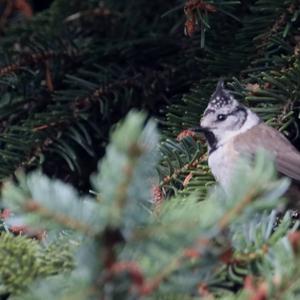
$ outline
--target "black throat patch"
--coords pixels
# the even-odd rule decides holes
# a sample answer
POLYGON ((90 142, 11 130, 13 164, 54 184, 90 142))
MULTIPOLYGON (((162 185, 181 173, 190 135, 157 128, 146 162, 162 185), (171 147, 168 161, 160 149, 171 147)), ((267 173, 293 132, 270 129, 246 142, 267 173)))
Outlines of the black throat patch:
POLYGON ((218 142, 216 137, 213 132, 209 131, 205 131, 204 133, 205 137, 210 149, 209 150, 209 154, 210 154, 216 150, 217 148, 217 144, 218 142))

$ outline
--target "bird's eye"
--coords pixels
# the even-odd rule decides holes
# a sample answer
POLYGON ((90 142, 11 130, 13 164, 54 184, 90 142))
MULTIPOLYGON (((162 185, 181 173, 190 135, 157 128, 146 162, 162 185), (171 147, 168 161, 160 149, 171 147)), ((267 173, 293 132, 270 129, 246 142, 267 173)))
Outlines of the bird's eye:
POLYGON ((219 114, 217 117, 217 120, 220 121, 224 121, 227 117, 227 116, 223 114, 219 114))

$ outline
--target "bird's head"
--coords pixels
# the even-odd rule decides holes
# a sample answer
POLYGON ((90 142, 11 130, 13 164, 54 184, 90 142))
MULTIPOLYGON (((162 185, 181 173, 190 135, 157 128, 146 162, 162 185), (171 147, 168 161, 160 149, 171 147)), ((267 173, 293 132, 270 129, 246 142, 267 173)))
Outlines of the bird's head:
POLYGON ((229 91, 225 89, 223 81, 219 81, 215 91, 212 96, 200 122, 200 126, 197 131, 201 131, 205 134, 210 146, 213 147, 219 144, 223 144, 226 140, 247 130, 256 125, 260 122, 259 117, 249 109, 243 105, 239 103, 229 91))

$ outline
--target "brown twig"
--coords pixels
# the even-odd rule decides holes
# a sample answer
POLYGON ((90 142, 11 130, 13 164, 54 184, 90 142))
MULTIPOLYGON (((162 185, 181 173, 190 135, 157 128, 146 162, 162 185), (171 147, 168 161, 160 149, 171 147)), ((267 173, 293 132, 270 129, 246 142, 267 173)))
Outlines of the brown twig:
POLYGON ((90 236, 95 236, 96 234, 93 229, 89 226, 74 219, 73 219, 66 215, 58 212, 51 211, 47 208, 41 205, 35 201, 33 200, 29 200, 31 201, 26 202, 23 207, 24 211, 28 212, 32 212, 36 213, 41 216, 48 219, 51 219, 59 224, 72 229, 77 230, 81 232, 90 236))
POLYGON ((18 62, 7 65, 0 67, 0 77, 13 73, 23 68, 28 65, 35 65, 49 60, 61 56, 71 57, 75 54, 67 51, 59 52, 55 52, 51 50, 41 53, 32 53, 24 55, 27 56, 18 62))
POLYGON ((44 239, 46 235, 46 231, 42 230, 38 230, 32 229, 30 227, 22 225, 18 225, 20 226, 13 226, 9 227, 9 232, 13 233, 15 235, 25 235, 26 237, 38 240, 42 240, 44 239))
POLYGON ((114 12, 113 13, 110 9, 103 6, 102 7, 98 7, 94 9, 87 10, 75 13, 67 17, 64 21, 65 23, 73 22, 80 19, 94 17, 103 17, 114 16, 118 16, 121 14, 114 12))
POLYGON ((162 186, 169 184, 172 180, 176 180, 179 176, 185 173, 189 170, 194 169, 199 169, 204 172, 202 173, 204 174, 208 174, 210 173, 208 169, 206 171, 201 164, 203 162, 207 160, 207 154, 202 154, 199 158, 194 160, 191 162, 184 165, 183 167, 175 169, 172 175, 171 175, 164 177, 164 178, 160 184, 160 187, 164 187, 162 186))
POLYGON ((241 213, 246 206, 252 202, 254 198, 257 194, 257 191, 251 191, 245 196, 243 200, 239 202, 229 211, 219 220, 218 225, 220 231, 222 231, 230 224, 233 219, 241 213))
POLYGON ((52 74, 51 73, 49 60, 46 60, 45 63, 45 65, 46 85, 49 91, 52 92, 54 91, 54 86, 52 78, 52 74))
MULTIPOLYGON (((123 171, 124 173, 123 180, 116 188, 116 194, 115 198, 113 202, 114 207, 112 209, 113 213, 121 215, 123 209, 127 202, 128 190, 131 181, 133 176, 136 164, 143 151, 139 144, 133 144, 128 151, 128 156, 129 160, 126 166, 124 166, 123 171)), ((117 256, 115 252, 116 245, 123 242, 123 238, 121 232, 117 226, 112 228, 109 225, 104 231, 102 237, 104 244, 104 248, 103 263, 105 268, 109 269, 115 265, 117 256)))
POLYGON ((139 74, 129 79, 119 80, 100 87, 96 89, 91 93, 87 96, 76 99, 75 100, 72 104, 72 108, 76 110, 81 110, 79 109, 85 108, 90 105, 90 103, 97 99, 109 94, 116 89, 122 87, 133 87, 140 86, 139 80, 138 80, 142 75, 143 74, 139 74))

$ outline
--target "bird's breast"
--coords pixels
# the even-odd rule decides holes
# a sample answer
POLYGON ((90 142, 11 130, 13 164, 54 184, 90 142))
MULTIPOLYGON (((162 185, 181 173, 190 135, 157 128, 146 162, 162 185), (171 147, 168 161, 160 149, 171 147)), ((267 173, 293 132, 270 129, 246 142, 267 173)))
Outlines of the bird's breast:
POLYGON ((236 163, 239 157, 238 153, 234 149, 229 143, 219 147, 209 155, 208 164, 211 170, 213 175, 218 183, 227 191, 231 180, 232 174, 235 168, 236 163))

